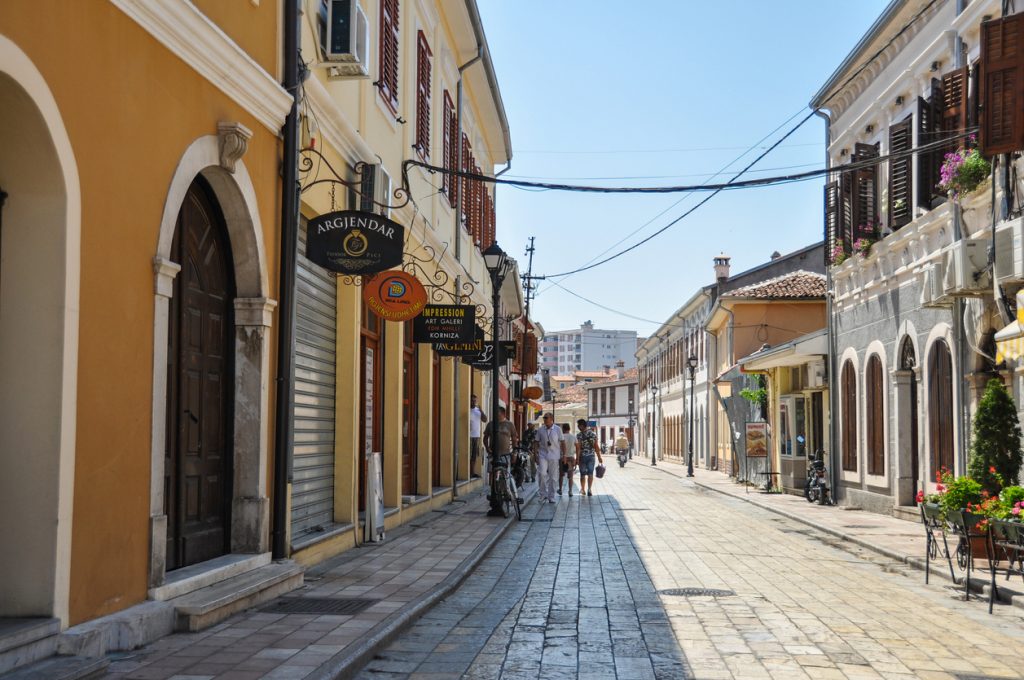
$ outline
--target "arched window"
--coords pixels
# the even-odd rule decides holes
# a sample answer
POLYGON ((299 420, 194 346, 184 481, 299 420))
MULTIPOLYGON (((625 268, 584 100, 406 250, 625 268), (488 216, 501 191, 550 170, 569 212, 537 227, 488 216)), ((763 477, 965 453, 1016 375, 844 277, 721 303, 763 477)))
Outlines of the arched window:
POLYGON ((928 408, 932 472, 945 468, 953 470, 953 421, 954 417, 953 408, 952 368, 950 352, 945 342, 940 340, 932 348, 928 361, 928 408))
POLYGON ((868 361, 866 373, 866 386, 867 448, 868 475, 884 475, 884 403, 882 362, 877 355, 872 355, 868 361))
POLYGON ((840 400, 842 409, 841 418, 842 466, 844 471, 857 471, 856 421, 856 404, 857 400, 856 387, 856 377, 852 361, 847 360, 844 364, 842 371, 840 400))

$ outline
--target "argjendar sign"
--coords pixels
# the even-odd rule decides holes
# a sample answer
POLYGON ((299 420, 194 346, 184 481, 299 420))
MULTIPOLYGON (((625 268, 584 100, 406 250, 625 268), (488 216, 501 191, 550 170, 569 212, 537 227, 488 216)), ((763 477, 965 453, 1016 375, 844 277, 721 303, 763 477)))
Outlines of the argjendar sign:
POLYGON ((404 226, 378 214, 357 211, 337 211, 318 216, 307 223, 306 258, 330 271, 352 275, 365 275, 378 273, 401 264, 404 238, 404 226))
POLYGON ((440 343, 471 342, 475 336, 475 305, 427 305, 413 323, 414 342, 421 343, 440 343))

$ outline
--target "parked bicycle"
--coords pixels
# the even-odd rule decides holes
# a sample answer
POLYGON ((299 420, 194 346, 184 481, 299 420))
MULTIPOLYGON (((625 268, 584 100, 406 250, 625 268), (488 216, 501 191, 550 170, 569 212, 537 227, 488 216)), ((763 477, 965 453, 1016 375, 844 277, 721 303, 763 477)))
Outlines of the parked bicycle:
POLYGON ((517 520, 522 520, 521 509, 516 482, 510 469, 510 454, 498 456, 492 471, 491 497, 496 498, 504 516, 509 517, 514 507, 517 520))

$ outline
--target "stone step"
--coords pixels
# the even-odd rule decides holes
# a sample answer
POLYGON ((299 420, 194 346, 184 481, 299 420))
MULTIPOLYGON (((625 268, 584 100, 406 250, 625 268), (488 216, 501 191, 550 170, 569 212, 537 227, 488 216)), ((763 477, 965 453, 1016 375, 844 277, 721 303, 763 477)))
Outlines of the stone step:
POLYGON ((913 522, 920 522, 921 520, 920 510, 915 506, 894 506, 892 514, 895 518, 913 522))
POLYGON ((149 590, 148 596, 150 600, 164 601, 179 597, 238 575, 267 565, 271 563, 271 552, 260 554, 229 554, 204 562, 168 572, 164 584, 149 590))
POLYGON ((45 659, 17 669, 9 673, 0 676, 0 680, 92 680, 100 678, 106 675, 106 670, 110 662, 105 658, 94 658, 75 656, 58 656, 45 659))
POLYGON ((298 588, 303 584, 304 568, 290 560, 281 560, 168 601, 176 610, 176 630, 196 632, 216 624, 237 612, 261 604, 298 588))
POLYGON ((57 647, 57 636, 60 631, 60 621, 55 618, 0 618, 0 674, 53 655, 57 647))

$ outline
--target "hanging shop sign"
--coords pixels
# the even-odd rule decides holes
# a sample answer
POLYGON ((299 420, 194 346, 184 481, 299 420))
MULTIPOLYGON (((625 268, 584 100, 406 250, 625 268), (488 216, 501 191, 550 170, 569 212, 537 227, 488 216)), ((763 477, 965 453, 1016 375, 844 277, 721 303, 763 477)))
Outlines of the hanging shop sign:
POLYGON ((413 341, 419 343, 438 343, 471 342, 475 336, 475 305, 427 305, 413 323, 413 341))
POLYGON ((352 275, 368 275, 381 272, 401 264, 405 227, 383 216, 365 212, 348 210, 331 212, 309 220, 307 226, 306 258, 330 271, 352 275))
MULTIPOLYGON (((494 343, 490 341, 485 341, 480 352, 475 354, 462 356, 462 361, 470 366, 479 370, 491 370, 493 366, 494 347, 494 343)), ((498 360, 500 366, 515 358, 516 350, 516 346, 515 341, 499 341, 499 355, 498 360)))
POLYGON ((422 284, 413 276, 403 271, 395 270, 378 274, 363 283, 363 300, 377 316, 387 321, 404 322, 417 316, 423 311, 427 301, 427 294, 422 284))
POLYGON ((746 446, 746 454, 748 458, 753 457, 767 457, 767 423, 761 422, 745 422, 746 446))
POLYGON ((465 342, 457 342, 435 343, 434 348, 440 356, 461 356, 478 354, 483 350, 484 342, 484 331, 477 326, 475 328, 473 340, 465 342))

